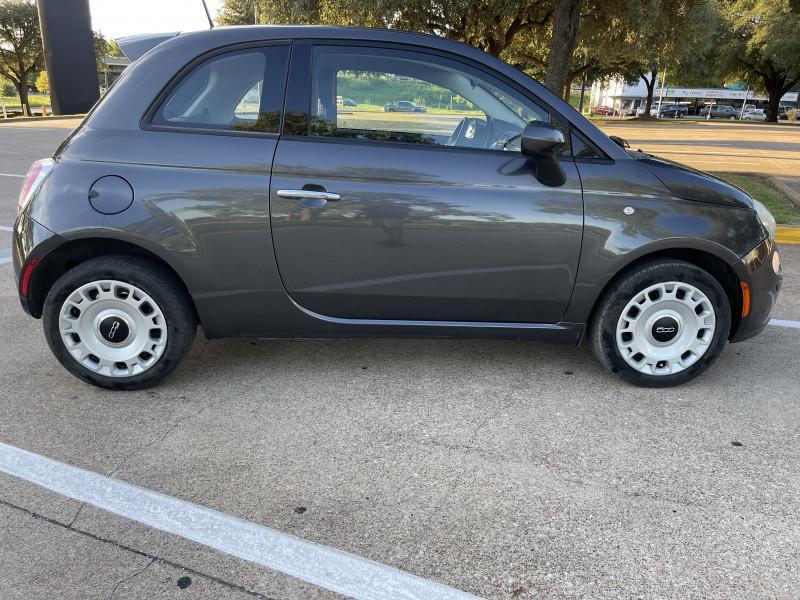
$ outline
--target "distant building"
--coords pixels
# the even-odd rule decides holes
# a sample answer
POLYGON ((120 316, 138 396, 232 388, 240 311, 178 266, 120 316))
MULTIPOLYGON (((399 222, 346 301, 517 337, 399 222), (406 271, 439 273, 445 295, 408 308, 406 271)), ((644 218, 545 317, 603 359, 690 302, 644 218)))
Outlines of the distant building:
MULTIPOLYGON (((766 107, 767 97, 750 91, 722 88, 704 88, 666 87, 662 89, 657 79, 654 91, 653 106, 657 106, 660 97, 662 103, 678 103, 687 105, 691 114, 697 114, 705 104, 724 104, 740 107, 745 100, 760 107, 766 107)), ((646 105, 647 87, 641 78, 635 85, 628 85, 622 77, 605 80, 597 80, 592 84, 589 107, 608 107, 624 114, 634 113, 641 106, 646 105)), ((798 99, 798 92, 790 92, 781 97, 781 104, 796 106, 798 99)))
POLYGON ((98 78, 101 89, 103 93, 116 81, 130 62, 127 58, 123 57, 109 56, 101 56, 100 61, 101 67, 98 73, 98 78))

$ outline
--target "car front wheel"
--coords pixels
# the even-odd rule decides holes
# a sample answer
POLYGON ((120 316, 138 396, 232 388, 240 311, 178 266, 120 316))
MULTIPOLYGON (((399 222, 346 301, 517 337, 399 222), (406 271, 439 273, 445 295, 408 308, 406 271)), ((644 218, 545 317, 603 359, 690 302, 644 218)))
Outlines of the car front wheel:
POLYGON ((667 387, 688 382, 707 369, 718 357, 728 338, 731 320, 730 304, 724 289, 712 275, 697 266, 683 261, 659 260, 641 265, 615 282, 601 300, 590 325, 589 336, 593 351, 600 362, 627 382, 644 387, 667 387))
POLYGON ((45 301, 43 313, 44 330, 50 349, 68 371, 85 382, 107 389, 141 389, 155 384, 172 372, 190 349, 196 332, 194 312, 187 293, 168 270, 152 262, 131 256, 115 255, 93 258, 66 272, 52 286, 45 301))

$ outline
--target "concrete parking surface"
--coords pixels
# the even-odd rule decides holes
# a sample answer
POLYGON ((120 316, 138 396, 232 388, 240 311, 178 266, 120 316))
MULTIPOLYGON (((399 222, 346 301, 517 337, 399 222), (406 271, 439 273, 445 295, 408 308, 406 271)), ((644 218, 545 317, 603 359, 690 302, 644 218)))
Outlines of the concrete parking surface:
MULTIPOLYGON (((756 339, 728 346, 714 368, 689 385, 667 390, 642 390, 622 383, 595 363, 587 349, 521 342, 460 340, 206 341, 200 333, 190 356, 162 386, 139 393, 107 393, 73 379, 50 354, 38 322, 25 316, 19 306, 10 265, 0 263, 0 442, 361 557, 485 598, 796 598, 800 583, 800 375, 800 329, 772 325, 756 339)), ((338 595, 306 582, 58 494, 0 472, 0 598, 332 598, 338 595)), ((11 226, 22 175, 32 160, 50 154, 69 129, 0 126, 0 226, 11 226)), ((787 281, 774 317, 800 322, 800 245, 782 248, 787 281)), ((0 229, 0 258, 9 247, 10 233, 0 229)), ((655 135, 627 126, 624 138, 655 135)))

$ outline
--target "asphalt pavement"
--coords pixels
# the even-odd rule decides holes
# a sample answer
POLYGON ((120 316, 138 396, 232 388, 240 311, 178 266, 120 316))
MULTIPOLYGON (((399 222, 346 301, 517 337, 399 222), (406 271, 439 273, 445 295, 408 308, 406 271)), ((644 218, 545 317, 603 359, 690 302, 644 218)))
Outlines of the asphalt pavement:
MULTIPOLYGON (((666 390, 645 390, 626 385, 600 367, 587 349, 509 341, 443 340, 205 340, 200 332, 190 356, 162 386, 143 392, 108 393, 74 380, 50 354, 37 321, 25 316, 18 304, 11 266, 0 263, 0 443, 73 466, 313 543, 344 552, 485 598, 796 598, 800 583, 800 329, 772 325, 756 339, 728 346, 715 366, 691 384, 666 390)), ((66 496, 0 472, 0 598, 331 598, 340 596, 308 581, 316 566, 298 558, 294 576, 66 496)), ((0 173, 20 176, 34 159, 50 154, 69 129, 0 126, 0 173)), ((781 248, 787 281, 774 317, 800 323, 800 245, 781 248)), ((21 178, 0 176, 0 226, 11 226, 21 178)), ((0 258, 9 246, 10 233, 0 230, 0 258)))

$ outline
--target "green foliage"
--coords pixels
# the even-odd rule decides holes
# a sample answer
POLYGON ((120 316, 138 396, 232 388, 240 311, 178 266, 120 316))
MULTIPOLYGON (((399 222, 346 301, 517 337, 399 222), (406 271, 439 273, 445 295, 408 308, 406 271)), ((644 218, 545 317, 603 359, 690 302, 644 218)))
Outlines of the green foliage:
MULTIPOLYGON (((337 94, 355 101, 360 104, 380 106, 400 100, 407 100, 430 107, 444 108, 450 105, 450 91, 435 85, 418 80, 401 80, 368 74, 341 73, 337 78, 337 94)), ((457 103, 456 106, 466 106, 457 103)))
POLYGON ((35 82, 35 87, 39 92, 47 94, 50 90, 49 85, 49 80, 47 71, 42 70, 39 74, 35 82))
POLYGON ((0 0, 0 74, 15 84, 18 89, 21 103, 29 114, 30 109, 27 99, 27 90, 30 74, 41 70, 43 63, 43 54, 37 8, 32 0, 0 0))
POLYGON ((16 88, 12 82, 0 76, 0 97, 10 97, 16 95, 16 88))
POLYGON ((767 92, 769 96, 768 122, 777 120, 777 113, 780 97, 800 81, 800 9, 790 0, 732 0, 722 5, 721 12, 724 19, 723 35, 721 41, 725 51, 718 54, 721 75, 743 79, 756 89, 767 92))
POLYGON ((257 17, 258 23, 279 24, 321 24, 384 27, 431 33, 467 43, 498 56, 510 45, 518 34, 544 25, 549 21, 553 0, 290 0, 225 0, 217 19, 224 25, 252 24, 257 17))

